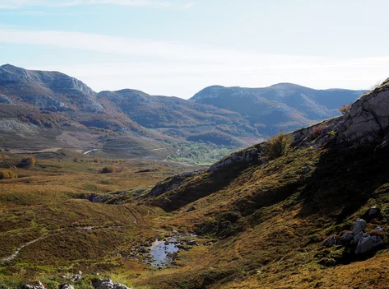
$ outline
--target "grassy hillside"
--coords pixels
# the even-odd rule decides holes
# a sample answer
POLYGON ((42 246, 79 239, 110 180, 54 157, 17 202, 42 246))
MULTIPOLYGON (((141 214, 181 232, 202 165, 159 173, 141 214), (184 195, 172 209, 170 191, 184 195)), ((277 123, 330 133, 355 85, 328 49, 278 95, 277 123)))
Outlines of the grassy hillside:
POLYGON ((286 288, 290 286, 297 288, 331 287, 342 288, 360 286, 359 288, 384 288, 389 280, 389 268, 382 265, 389 257, 389 252, 385 249, 374 256, 350 257, 345 254, 346 249, 340 245, 329 248, 322 246, 321 242, 331 235, 340 237, 346 231, 351 229, 354 222, 373 206, 381 208, 383 219, 376 219, 368 223, 368 231, 380 225, 384 230, 385 241, 389 241, 387 236, 389 211, 389 180, 386 169, 388 165, 389 148, 374 153, 374 147, 366 147, 355 151, 345 151, 339 148, 309 148, 291 151, 286 155, 271 161, 264 165, 254 164, 245 169, 238 166, 229 166, 216 173, 203 173, 182 186, 155 199, 151 203, 167 210, 176 210, 169 224, 172 228, 183 228, 217 238, 217 242, 207 249, 207 254, 198 256, 197 262, 203 264, 190 272, 178 271, 144 281, 144 284, 154 284, 159 288, 259 288, 286 288), (194 211, 186 212, 190 206, 196 206, 194 211), (359 278, 352 278, 356 273, 359 278))

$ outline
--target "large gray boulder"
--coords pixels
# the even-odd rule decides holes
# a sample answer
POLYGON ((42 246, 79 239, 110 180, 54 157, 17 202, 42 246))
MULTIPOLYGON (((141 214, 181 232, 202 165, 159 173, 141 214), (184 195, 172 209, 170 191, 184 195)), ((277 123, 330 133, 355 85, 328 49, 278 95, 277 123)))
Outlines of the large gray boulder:
POLYGON ((361 232, 363 232, 366 227, 366 222, 362 219, 358 219, 354 225, 353 229, 353 233, 356 235, 360 233, 361 232))
POLYGON ((355 254, 363 254, 371 251, 382 245, 383 243, 382 239, 378 236, 377 235, 373 235, 365 234, 359 241, 357 247, 355 251, 355 254))
POLYGON ((352 105, 349 112, 345 115, 343 123, 338 127, 339 139, 340 142, 345 142, 354 144, 354 146, 376 142, 381 140, 383 135, 388 132, 389 124, 389 78, 382 85, 371 92, 363 96, 354 103, 352 105))

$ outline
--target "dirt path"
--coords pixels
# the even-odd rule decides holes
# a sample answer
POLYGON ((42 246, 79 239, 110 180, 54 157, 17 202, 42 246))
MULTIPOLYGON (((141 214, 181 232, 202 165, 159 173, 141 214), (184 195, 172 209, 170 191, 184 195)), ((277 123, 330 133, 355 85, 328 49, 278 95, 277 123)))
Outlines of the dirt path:
MULTIPOLYGON (((10 256, 6 257, 0 259, 0 264, 4 264, 13 261, 18 255, 22 249, 48 237, 58 234, 70 228, 62 228, 64 229, 59 229, 54 231, 53 233, 44 235, 38 238, 28 242, 22 245, 15 250, 10 256)), ((111 226, 107 227, 101 226, 87 226, 83 227, 76 227, 71 229, 86 230, 91 230, 103 228, 108 229, 122 229, 127 227, 125 226, 111 226)), ((136 221, 135 217, 134 218, 136 221)))
POLYGON ((241 240, 239 240, 235 243, 234 250, 235 255, 238 259, 242 260, 243 258, 240 253, 239 251, 240 251, 241 240))
POLYGON ((42 236, 36 239, 22 245, 15 250, 13 254, 7 257, 3 258, 2 258, 0 263, 5 264, 3 263, 7 263, 15 259, 21 250, 26 247, 36 242, 46 238, 50 236, 46 235, 44 236, 42 236))

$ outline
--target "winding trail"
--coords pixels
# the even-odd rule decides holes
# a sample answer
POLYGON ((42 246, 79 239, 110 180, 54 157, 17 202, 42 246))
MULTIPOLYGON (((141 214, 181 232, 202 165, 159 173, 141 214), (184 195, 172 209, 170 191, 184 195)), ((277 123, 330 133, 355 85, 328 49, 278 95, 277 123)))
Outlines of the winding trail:
MULTIPOLYGON (((89 230, 104 228, 107 229, 120 229, 128 227, 126 226, 111 226, 107 227, 101 226, 84 226, 84 227, 64 228, 56 230, 53 233, 44 235, 38 238, 28 242, 22 245, 15 250, 10 256, 6 257, 0 259, 0 264, 4 264, 13 261, 18 255, 22 249, 44 239, 62 232, 68 229, 89 230)), ((135 220, 135 215, 134 218, 135 220)))
POLYGON ((9 257, 2 258, 0 263, 5 264, 3 263, 7 263, 15 259, 19 253, 23 248, 28 246, 36 242, 46 238, 50 236, 46 235, 44 236, 42 236, 36 239, 22 245, 15 250, 12 255, 8 256, 9 257))

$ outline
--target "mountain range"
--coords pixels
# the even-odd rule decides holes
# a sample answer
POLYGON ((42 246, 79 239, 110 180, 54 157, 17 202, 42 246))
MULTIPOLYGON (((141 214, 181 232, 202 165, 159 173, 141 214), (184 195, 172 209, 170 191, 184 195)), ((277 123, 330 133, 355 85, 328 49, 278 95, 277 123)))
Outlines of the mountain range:
POLYGON ((27 142, 31 148, 47 148, 47 146, 88 146, 86 142, 81 144, 64 137, 68 132, 81 131, 85 135, 90 133, 99 135, 97 142, 103 146, 109 135, 119 137, 127 136, 133 139, 148 138, 150 143, 163 140, 175 141, 210 142, 215 144, 237 147, 254 143, 281 130, 290 131, 339 114, 338 107, 354 101, 365 92, 340 89, 316 90, 301 86, 283 83, 264 88, 250 88, 213 86, 205 88, 188 100, 172 97, 150 95, 141 91, 130 89, 96 92, 79 80, 59 72, 28 70, 7 64, 0 67, 0 134, 3 138, 3 146, 16 147, 25 147, 27 142))
POLYGON ((337 89, 317 90, 302 86, 290 83, 280 83, 269 87, 261 88, 251 88, 231 87, 213 86, 205 88, 192 97, 191 100, 196 102, 215 106, 221 108, 237 112, 249 121, 251 125, 255 127, 263 134, 274 134, 281 130, 290 131, 313 123, 318 121, 339 115, 339 108, 343 105, 352 103, 366 91, 357 91, 342 89, 337 89))

